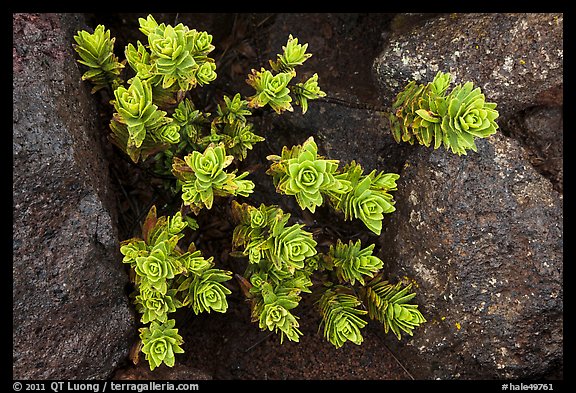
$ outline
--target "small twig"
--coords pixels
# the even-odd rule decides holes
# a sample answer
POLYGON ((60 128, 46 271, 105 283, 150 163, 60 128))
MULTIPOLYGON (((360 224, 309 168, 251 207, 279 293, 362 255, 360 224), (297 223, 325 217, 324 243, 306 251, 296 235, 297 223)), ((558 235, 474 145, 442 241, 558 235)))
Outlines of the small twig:
POLYGON ((383 338, 379 335, 381 341, 383 345, 390 354, 394 359, 397 363, 405 372, 410 378, 412 380, 416 379, 412 376, 412 375, 404 366, 399 360, 385 343, 383 338))
POLYGON ((255 343, 249 347, 245 350, 244 349, 244 353, 246 353, 254 348, 258 345, 265 341, 267 339, 272 335, 275 333, 273 332, 271 332, 267 334, 267 335, 260 339, 255 343))
POLYGON ((320 102, 324 102, 344 106, 355 109, 372 110, 372 111, 386 113, 387 111, 386 109, 358 101, 354 102, 334 97, 326 96, 325 97, 321 97, 317 99, 320 102))

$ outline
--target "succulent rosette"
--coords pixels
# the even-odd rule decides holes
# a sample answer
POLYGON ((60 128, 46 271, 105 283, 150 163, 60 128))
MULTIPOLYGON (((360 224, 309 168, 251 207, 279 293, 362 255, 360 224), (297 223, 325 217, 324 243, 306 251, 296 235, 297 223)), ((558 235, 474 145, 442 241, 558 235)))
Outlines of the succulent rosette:
POLYGON ((370 189, 371 178, 366 177, 362 182, 361 181, 347 199, 346 211, 350 213, 353 217, 360 219, 373 233, 380 235, 382 228, 382 222, 385 213, 390 213, 396 210, 388 195, 378 191, 370 189))
POLYGON ((140 329, 140 337, 142 341, 142 351, 145 355, 146 360, 148 360, 151 371, 163 363, 172 368, 175 363, 175 354, 185 352, 180 346, 183 342, 182 338, 178 333, 178 329, 174 328, 175 324, 175 320, 169 320, 162 324, 155 321, 151 322, 150 327, 140 329))
POLYGON ((365 284, 365 277, 372 278, 383 266, 383 260, 371 254, 375 246, 374 244, 362 249, 361 246, 361 241, 359 240, 355 243, 351 241, 347 244, 342 243, 339 238, 336 245, 331 245, 327 257, 334 266, 338 277, 344 282, 348 282, 353 285, 358 281, 363 285, 365 284))
MULTIPOLYGON (((149 79, 155 77, 151 69, 152 67, 150 60, 150 53, 147 51, 145 46, 139 41, 137 41, 136 47, 131 43, 128 44, 125 49, 125 53, 126 59, 131 68, 135 71, 137 76, 142 80, 149 79)), ((156 80, 150 80, 151 85, 154 85, 161 80, 160 79, 156 80)))
POLYGON ((181 134, 186 136, 191 142, 196 143, 200 134, 201 136, 203 126, 209 124, 208 115, 199 110, 195 109, 194 105, 188 97, 182 100, 175 109, 173 114, 174 122, 180 125, 181 131, 180 129, 181 134))
POLYGON ((250 220, 249 220, 251 228, 262 228, 267 225, 268 218, 266 212, 262 209, 258 209, 254 208, 250 210, 249 215, 250 220))
POLYGON ((175 271, 167 242, 164 241, 159 243, 153 247, 148 256, 136 257, 135 272, 140 278, 140 286, 149 286, 163 294, 166 294, 167 290, 167 284, 166 280, 174 278, 175 271))
POLYGON ((200 275, 206 270, 213 266, 213 258, 205 259, 202 255, 200 249, 195 251, 186 253, 180 257, 183 266, 186 272, 192 273, 196 275, 200 275))
POLYGON ((295 38, 290 34, 286 45, 282 47, 283 49, 283 53, 277 55, 278 58, 276 62, 270 60, 270 65, 274 71, 295 73, 294 70, 295 67, 303 64, 306 60, 313 55, 306 52, 308 44, 299 44, 297 38, 295 38))
POLYGON ((395 211, 393 196, 389 192, 397 189, 396 181, 399 177, 398 174, 373 171, 367 175, 363 175, 363 168, 354 161, 344 167, 342 176, 351 184, 350 190, 340 198, 331 198, 330 202, 336 210, 343 211, 346 220, 359 219, 373 232, 378 235, 381 233, 384 215, 395 211))
POLYGON ((222 313, 226 312, 228 305, 226 296, 232 292, 221 283, 231 279, 231 272, 218 269, 206 269, 201 275, 194 278, 188 290, 188 294, 185 301, 190 303, 193 311, 197 314, 205 311, 209 313, 211 310, 222 313))
MULTIPOLYGON (((227 156, 223 145, 207 147, 204 153, 195 151, 184 157, 184 161, 191 172, 191 176, 182 186, 182 198, 185 204, 192 205, 206 206, 209 210, 212 206, 214 195, 214 189, 221 188, 228 178, 228 174, 223 170, 233 161, 233 156, 227 156)), ((175 174, 178 176, 177 163, 175 158, 175 174)), ((182 173, 187 174, 187 172, 182 173)))
POLYGON ((207 61, 200 65, 197 69, 195 73, 195 77, 198 84, 201 86, 208 84, 216 79, 217 75, 215 71, 216 67, 215 63, 207 61))
POLYGON ((215 47, 212 43, 213 36, 204 31, 200 32, 193 31, 194 33, 192 37, 193 45, 192 51, 195 58, 199 62, 206 60, 206 55, 213 51, 215 47))
POLYGON ((171 122, 159 127, 152 131, 154 135, 157 140, 171 144, 177 144, 180 140, 180 127, 177 123, 171 122))
POLYGON ((192 152, 192 154, 185 157, 185 161, 193 171, 196 177, 196 185, 199 190, 210 188, 215 185, 216 186, 222 185, 227 180, 227 175, 224 170, 231 162, 233 158, 232 156, 227 156, 223 146, 209 146, 203 154, 197 151, 192 152))
POLYGON ((282 343, 285 335, 291 341, 298 342, 301 332, 298 328, 299 324, 296 317, 289 310, 297 307, 301 298, 296 291, 278 286, 274 287, 268 282, 262 281, 257 289, 254 293, 260 295, 254 300, 252 313, 255 321, 258 321, 261 329, 275 332, 280 331, 282 343))
POLYGON ((122 81, 120 74, 124 67, 123 63, 119 62, 118 58, 114 54, 114 48, 115 38, 110 38, 110 30, 105 30, 104 25, 98 25, 92 35, 86 31, 79 31, 74 37, 76 44, 72 46, 81 58, 78 62, 90 68, 82 76, 82 80, 89 80, 93 85, 92 93, 106 87, 112 87, 112 90, 121 85, 122 81))
POLYGON ((215 195, 221 196, 232 195, 247 196, 253 192, 254 185, 252 181, 245 179, 249 173, 245 172, 237 176, 233 173, 228 173, 223 170, 232 163, 234 157, 226 154, 225 146, 221 143, 217 145, 210 144, 203 153, 195 151, 181 159, 177 157, 173 157, 172 171, 181 183, 183 202, 197 211, 204 207, 211 209, 215 195))
POLYGON ((336 289, 329 288, 322 296, 319 301, 321 316, 322 314, 323 333, 325 338, 337 348, 341 347, 348 341, 352 342, 359 346, 364 340, 360 330, 368 323, 360 317, 368 312, 357 307, 361 305, 361 301, 353 295, 343 292, 348 290, 340 285, 336 289))
POLYGON ((164 294, 149 287, 142 287, 135 299, 136 309, 141 315, 141 322, 146 324, 155 320, 163 323, 167 321, 167 314, 176 311, 176 289, 170 289, 164 294))
POLYGON ((442 145, 457 155, 465 155, 467 150, 478 151, 475 142, 475 138, 485 138, 495 133, 499 127, 495 121, 499 115, 495 109, 497 104, 487 102, 480 88, 474 88, 473 82, 467 82, 463 85, 458 85, 447 95, 447 90, 451 80, 450 74, 438 72, 433 81, 425 85, 412 81, 398 94, 392 107, 392 112, 389 117, 392 133, 397 142, 403 141, 412 144, 417 142, 428 147, 434 142, 434 150, 442 145))
POLYGON ((293 89, 295 98, 297 104, 301 105, 303 114, 307 113, 308 107, 308 101, 320 98, 326 96, 326 93, 321 90, 318 84, 318 74, 315 74, 303 83, 297 83, 293 89))
POLYGON ((278 304, 265 304, 261 312, 259 319, 259 327, 262 329, 266 329, 272 331, 279 330, 285 334, 292 341, 298 342, 299 338, 297 331, 299 324, 295 316, 282 306, 278 304))
POLYGON ((114 92, 115 98, 112 102, 117 113, 113 119, 127 126, 129 137, 128 142, 128 146, 132 145, 137 148, 141 146, 147 134, 147 129, 152 129, 158 127, 163 124, 170 122, 165 116, 166 112, 159 110, 157 106, 152 103, 152 89, 150 85, 147 81, 142 81, 138 76, 131 79, 130 87, 119 86, 114 92))
POLYGON ((282 72, 274 75, 268 70, 262 68, 260 72, 253 69, 246 82, 256 90, 255 94, 248 98, 249 107, 258 108, 268 105, 279 114, 286 110, 293 111, 291 103, 292 99, 290 95, 290 89, 287 87, 294 75, 282 72))
POLYGON ((174 27, 165 24, 161 24, 148 33, 148 41, 153 63, 153 70, 162 76, 162 88, 170 88, 174 83, 178 83, 182 90, 189 90, 194 83, 194 73, 198 66, 192 55, 193 43, 192 37, 193 33, 186 27, 181 24, 174 27))
POLYGON ((137 238, 133 238, 128 240, 123 241, 120 245, 120 251, 124 256, 122 262, 124 263, 128 263, 134 266, 138 257, 145 257, 150 253, 146 244, 143 240, 137 238))
POLYGON ((458 155, 466 155, 466 150, 470 149, 476 152, 475 138, 485 138, 496 133, 498 126, 495 121, 499 114, 495 109, 496 103, 487 103, 485 100, 485 95, 481 93, 481 88, 474 88, 473 82, 467 82, 463 86, 457 85, 448 96, 446 100, 447 104, 447 112, 440 111, 439 113, 442 117, 442 122, 441 126, 444 137, 444 145, 458 155))
POLYGON ((412 337, 414 329, 427 321, 418 309, 418 305, 409 303, 416 295, 416 293, 410 292, 412 284, 405 285, 401 282, 392 284, 382 278, 382 275, 378 275, 360 289, 360 295, 365 301, 370 319, 374 319, 379 321, 383 324, 385 333, 392 331, 400 341, 402 333, 406 333, 412 337))
POLYGON ((293 273, 296 269, 300 269, 304 268, 304 261, 317 253, 315 248, 317 243, 313 238, 311 233, 302 230, 303 225, 299 224, 295 224, 289 227, 285 227, 272 237, 273 245, 271 252, 271 260, 281 271, 285 267, 289 272, 293 273))
POLYGON ((273 163, 267 172, 272 176, 278 192, 288 195, 294 195, 300 207, 315 212, 316 207, 321 206, 324 201, 323 194, 341 194, 349 190, 349 182, 336 177, 339 162, 335 160, 326 160, 318 155, 318 148, 312 136, 311 137, 301 145, 297 145, 290 150, 284 150, 281 157, 273 156, 268 157, 273 163))
POLYGON ((218 104, 217 112, 218 114, 216 121, 219 122, 231 124, 238 122, 238 123, 245 124, 247 120, 246 117, 252 115, 251 111, 248 108, 248 101, 242 99, 240 94, 238 93, 231 99, 226 96, 223 97, 224 103, 222 104, 218 104))

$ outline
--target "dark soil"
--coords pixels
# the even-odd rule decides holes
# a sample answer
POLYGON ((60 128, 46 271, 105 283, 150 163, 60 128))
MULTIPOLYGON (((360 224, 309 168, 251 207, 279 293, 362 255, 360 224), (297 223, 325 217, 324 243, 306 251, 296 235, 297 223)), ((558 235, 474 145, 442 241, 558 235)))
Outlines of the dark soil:
MULTIPOLYGON (((247 96, 252 92, 244 80, 251 69, 264 66, 280 52, 290 32, 308 44, 313 57, 306 63, 306 72, 318 72, 323 90, 331 92, 327 98, 345 105, 381 106, 372 76, 372 61, 379 52, 382 35, 389 27, 392 14, 153 14, 157 21, 172 24, 181 22, 190 27, 209 32, 217 49, 211 55, 216 59, 218 79, 195 96, 196 102, 204 102, 206 111, 215 112, 216 97, 237 92, 247 96)), ((305 294, 297 310, 303 334, 300 343, 288 342, 281 344, 279 335, 259 330, 258 324, 250 321, 250 309, 235 279, 226 283, 233 293, 228 297, 229 307, 225 314, 215 313, 195 315, 189 310, 179 310, 175 316, 180 333, 183 337, 185 353, 177 356, 177 365, 203 373, 214 379, 365 379, 374 380, 411 379, 410 375, 386 346, 386 342, 397 338, 384 334, 381 324, 369 324, 364 330, 364 342, 360 347, 350 343, 337 350, 324 339, 318 328, 321 319, 314 306, 314 298, 305 294)), ((249 170, 257 188, 250 198, 240 198, 239 202, 277 204, 292 215, 293 222, 305 223, 307 230, 312 231, 321 246, 340 239, 361 239, 363 244, 376 243, 376 238, 362 226, 348 222, 325 208, 320 208, 314 216, 302 212, 291 198, 278 196, 266 171, 268 164, 265 156, 279 153, 284 145, 289 146, 303 142, 307 136, 281 129, 271 129, 273 113, 257 110, 251 118, 259 134, 267 138, 266 142, 257 144, 246 160, 236 165, 240 171, 249 170)), ((160 215, 173 215, 180 207, 180 196, 171 194, 163 187, 166 180, 154 175, 147 164, 133 164, 123 153, 108 144, 110 168, 117 192, 120 240, 140 235, 139 226, 151 206, 156 205, 160 215)), ((213 256, 219 268, 243 274, 247 261, 229 256, 234 225, 230 216, 230 199, 217 201, 213 210, 200 212, 198 219, 200 229, 190 238, 206 257, 213 256)), ((116 46, 119 58, 124 58, 122 48, 128 43, 144 39, 138 28, 138 18, 147 14, 87 14, 88 25, 104 24, 117 39, 116 46)), ((103 92, 98 95, 100 99, 103 140, 109 131, 107 126, 111 113, 109 93, 103 92)), ((144 360, 136 367, 127 359, 124 367, 117 371, 116 378, 136 378, 144 360)), ((162 371, 147 378, 178 378, 162 371)))

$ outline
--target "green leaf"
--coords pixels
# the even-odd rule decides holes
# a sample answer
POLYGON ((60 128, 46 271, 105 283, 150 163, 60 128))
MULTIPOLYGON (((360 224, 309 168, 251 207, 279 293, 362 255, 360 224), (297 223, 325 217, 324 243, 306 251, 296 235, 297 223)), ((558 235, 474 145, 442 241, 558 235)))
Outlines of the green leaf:
POLYGON ((467 150, 477 151, 474 138, 485 138, 495 133, 498 127, 495 121, 498 116, 495 103, 486 103, 484 95, 479 87, 474 88, 473 82, 467 82, 462 85, 458 85, 447 95, 447 91, 451 78, 450 74, 438 72, 432 83, 417 85, 415 81, 409 82, 403 91, 398 94, 392 107, 392 112, 388 116, 393 137, 399 143, 403 141, 412 144, 416 142, 427 147, 433 145, 435 150, 441 145, 456 154, 465 155, 467 150))

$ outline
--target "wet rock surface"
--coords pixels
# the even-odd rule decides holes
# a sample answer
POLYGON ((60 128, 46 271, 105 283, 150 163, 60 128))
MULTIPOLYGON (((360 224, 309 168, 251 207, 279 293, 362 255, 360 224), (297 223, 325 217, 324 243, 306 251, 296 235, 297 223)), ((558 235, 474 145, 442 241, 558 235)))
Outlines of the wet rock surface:
MULTIPOLYGON (((129 363, 127 348, 137 340, 137 332, 127 294, 117 287, 126 283, 119 256, 112 256, 119 240, 137 235, 139 222, 152 203, 167 206, 175 202, 158 195, 158 181, 121 158, 118 151, 90 164, 37 148, 36 140, 69 153, 88 145, 85 155, 99 155, 93 147, 99 136, 88 142, 75 130, 95 121, 89 111, 75 119, 79 127, 63 127, 64 121, 57 118, 50 134, 29 133, 34 142, 22 142, 25 129, 39 122, 15 107, 14 162, 38 176, 28 159, 36 151, 51 163, 42 169, 59 167, 58 174, 102 172, 104 179, 67 180, 88 195, 83 199, 62 196, 58 188, 38 179, 35 192, 16 191, 24 175, 14 175, 15 287, 15 307, 66 321, 72 315, 81 320, 91 302, 69 311, 50 297, 27 309, 30 296, 21 283, 57 271, 59 276, 71 274, 42 264, 31 265, 32 251, 53 258, 60 246, 93 252, 92 239, 99 239, 104 254, 94 274, 102 281, 100 301, 116 307, 121 338, 95 347, 117 367, 113 379, 434 379, 563 378, 563 341, 562 78, 562 14, 260 14, 153 14, 159 22, 182 23, 215 36, 218 80, 198 98, 207 104, 224 95, 253 93, 244 81, 251 68, 266 67, 291 34, 308 43, 312 56, 302 68, 302 75, 319 74, 319 83, 328 96, 311 104, 308 113, 256 113, 252 121, 267 141, 256 145, 244 164, 257 186, 247 203, 277 203, 296 220, 313 228, 320 243, 339 237, 375 244, 389 278, 414 281, 417 301, 428 322, 400 341, 372 323, 363 330, 364 344, 335 349, 318 334, 319 316, 310 297, 301 302, 301 342, 280 344, 277 336, 261 331, 250 319, 249 307, 236 281, 230 281, 229 312, 195 315, 183 309, 175 316, 186 344, 174 370, 163 367, 149 374, 144 357, 136 367, 129 363), (398 190, 394 192, 397 210, 385 218, 383 235, 378 237, 322 207, 313 215, 302 213, 292 199, 277 195, 267 174, 267 154, 278 154, 282 147, 300 143, 312 134, 322 154, 345 163, 355 159, 367 169, 399 173, 398 190), (397 92, 412 79, 431 80, 438 70, 454 73, 457 82, 472 80, 499 107, 501 132, 478 143, 478 152, 459 157, 444 151, 394 142, 385 115, 397 92), (54 227, 69 216, 75 233, 74 241, 61 234, 39 243, 31 222, 17 217, 26 206, 27 217, 42 213, 54 227), (119 215, 106 203, 114 192, 119 215), (108 163, 113 177, 112 187, 105 178, 108 163), (83 224, 82 211, 92 224, 83 224)), ((15 97, 40 105, 27 86, 51 97, 61 97, 60 82, 16 78, 20 73, 46 59, 43 48, 45 18, 31 19, 23 15, 17 30, 33 42, 14 40, 15 97), (39 54, 37 63, 25 57, 28 52, 39 54)), ((246 262, 228 255, 233 227, 225 201, 222 206, 198 218, 202 233, 195 244, 208 256, 214 256, 220 267, 241 273, 246 262)), ((87 14, 85 20, 75 14, 66 39, 71 42, 74 28, 89 28, 103 22, 117 38, 117 48, 141 39, 137 19, 148 14, 87 14)), ((56 81, 71 79, 70 96, 100 110, 102 133, 107 133, 108 97, 88 94, 89 88, 80 79, 73 53, 67 47, 58 63, 71 72, 54 71, 56 81)), ((66 300, 91 299, 77 281, 66 293, 66 300)), ((23 314, 17 319, 19 337, 32 325, 23 314)), ((62 112, 61 107, 48 101, 48 108, 38 113, 62 112)), ((57 366, 37 363, 33 372, 57 366)), ((91 371, 93 376, 106 374, 109 368, 91 371)), ((83 267, 85 254, 72 256, 83 267)), ((14 365, 28 358, 20 351, 14 365)), ((45 346, 53 336, 39 335, 45 346)))
POLYGON ((80 79, 81 74, 74 63, 70 43, 77 28, 83 24, 79 15, 13 14, 13 49, 13 215, 13 379, 106 379, 127 355, 135 329, 134 316, 124 289, 129 279, 118 262, 116 218, 115 206, 110 203, 112 194, 107 173, 107 165, 100 147, 95 103, 80 79))
POLYGON ((527 107, 546 104, 557 104, 562 102, 563 71, 563 13, 456 13, 438 15, 415 25, 410 29, 402 29, 391 33, 384 49, 374 62, 374 70, 387 102, 392 102, 396 94, 407 84, 403 81, 415 80, 424 83, 431 80, 438 71, 449 72, 453 75, 455 84, 470 81, 481 87, 488 101, 497 102, 499 111, 503 119, 527 107))
POLYGON ((418 289, 418 303, 428 321, 407 343, 390 343, 400 358, 410 365, 409 370, 418 378, 458 379, 527 378, 545 377, 562 369, 563 349, 563 249, 562 196, 552 189, 552 185, 531 167, 526 154, 517 142, 499 135, 479 143, 479 153, 460 158, 441 150, 418 149, 409 157, 400 175, 397 207, 381 240, 381 256, 387 263, 390 276, 408 277, 414 281, 418 289))

